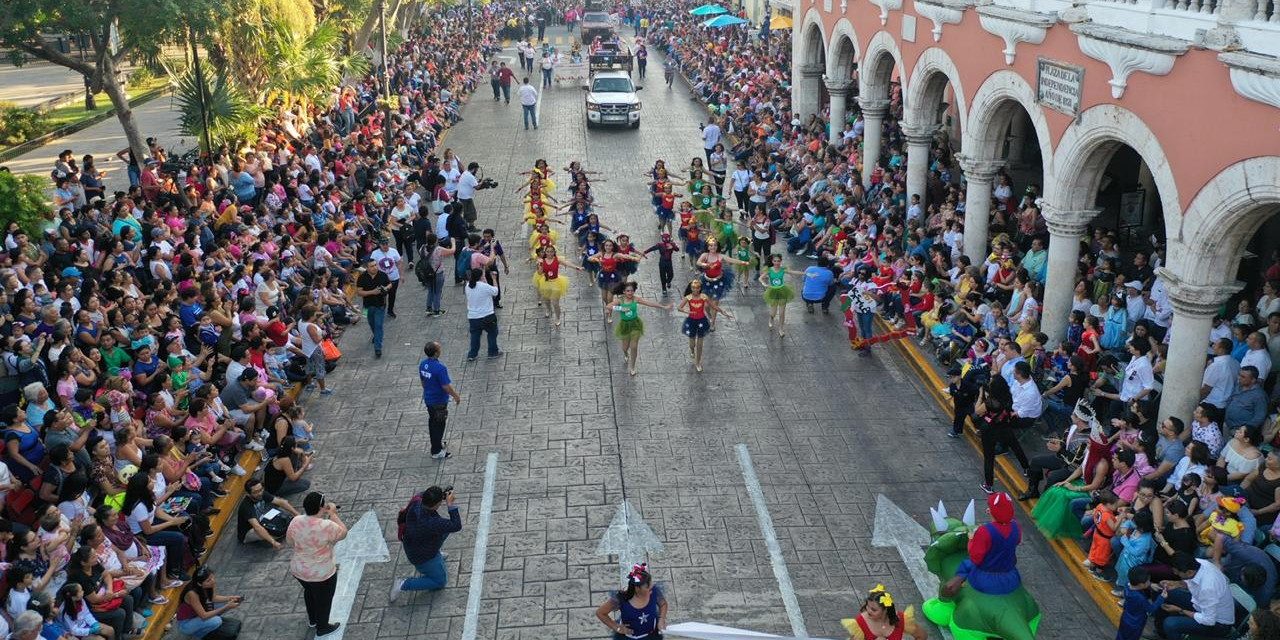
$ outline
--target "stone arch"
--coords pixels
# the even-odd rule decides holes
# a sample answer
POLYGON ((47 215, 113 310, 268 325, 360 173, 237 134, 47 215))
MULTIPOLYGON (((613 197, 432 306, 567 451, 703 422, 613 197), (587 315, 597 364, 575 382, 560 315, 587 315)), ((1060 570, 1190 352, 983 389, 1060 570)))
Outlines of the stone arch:
POLYGON ((905 121, 908 126, 928 126, 937 122, 938 112, 947 84, 951 85, 955 98, 958 117, 963 129, 967 122, 967 100, 958 69, 948 54, 941 47, 933 47, 924 51, 915 62, 904 93, 905 121))
POLYGON ((1161 202, 1167 237, 1174 235, 1171 228, 1181 220, 1181 209, 1177 186, 1169 161, 1156 136, 1139 116, 1128 110, 1111 104, 1102 104, 1086 110, 1067 129, 1059 142, 1052 164, 1054 180, 1046 180, 1045 199, 1061 210, 1084 210, 1094 208, 1101 179, 1112 156, 1124 145, 1130 146, 1143 160, 1152 174, 1161 202))
POLYGON ((805 15, 800 29, 796 32, 800 37, 793 39, 793 60, 795 65, 814 64, 825 64, 825 51, 828 40, 825 26, 817 9, 812 7, 805 15))
POLYGON ((837 23, 832 31, 829 50, 827 54, 826 73, 828 77, 837 80, 851 79, 857 63, 861 58, 857 35, 851 22, 846 18, 841 18, 837 23))
POLYGON ((901 78, 906 78, 906 70, 900 50, 892 35, 884 31, 879 31, 870 40, 863 54, 859 77, 859 95, 874 100, 889 100, 890 83, 893 76, 893 69, 898 68, 901 78))
POLYGON ((1044 184, 1051 184, 1054 170, 1050 131, 1045 114, 1037 102, 1035 91, 1020 75, 1010 70, 999 70, 988 77, 978 89, 969 105, 968 118, 962 132, 962 146, 965 154, 977 160, 1000 160, 1004 142, 1004 135, 1019 107, 1029 115, 1037 137, 1037 142, 1040 149, 1044 175, 1044 184))
POLYGON ((827 41, 826 29, 817 8, 810 8, 799 25, 792 43, 792 109, 803 116, 821 111, 821 98, 822 94, 821 77, 825 71, 827 41))
POLYGON ((1240 258, 1248 242, 1266 220, 1280 210, 1280 156, 1266 156, 1241 161, 1223 170, 1202 187, 1179 220, 1166 217, 1166 226, 1169 230, 1170 249, 1168 253, 1170 270, 1183 281, 1196 284, 1215 284, 1235 277, 1240 258))

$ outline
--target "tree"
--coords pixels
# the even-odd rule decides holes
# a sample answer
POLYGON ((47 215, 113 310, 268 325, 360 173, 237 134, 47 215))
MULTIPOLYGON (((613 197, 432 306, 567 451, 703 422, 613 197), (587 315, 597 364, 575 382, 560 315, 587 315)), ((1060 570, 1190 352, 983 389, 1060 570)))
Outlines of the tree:
POLYGON ((147 156, 148 151, 131 109, 120 72, 121 65, 129 56, 158 48, 162 43, 183 37, 190 22, 218 15, 225 10, 219 0, 4 0, 0 5, 0 44, 29 55, 75 71, 86 77, 92 91, 104 90, 110 99, 134 155, 139 161, 147 156), (44 38, 44 34, 86 35, 93 54, 92 59, 83 61, 63 53, 53 44, 44 38))
POLYGON ((178 75, 173 83, 174 99, 180 112, 179 127, 183 134, 203 141, 207 121, 209 137, 216 148, 219 141, 226 142, 233 148, 237 148, 239 143, 252 139, 261 120, 266 114, 266 110, 258 105, 233 82, 220 72, 212 74, 202 68, 199 75, 193 67, 178 75), (206 111, 201 111, 201 100, 205 101, 206 111))
POLYGON ((51 206, 44 192, 50 186, 48 177, 37 175, 15 175, 6 171, 0 173, 0 220, 14 221, 33 238, 39 238, 39 229, 43 216, 51 206))

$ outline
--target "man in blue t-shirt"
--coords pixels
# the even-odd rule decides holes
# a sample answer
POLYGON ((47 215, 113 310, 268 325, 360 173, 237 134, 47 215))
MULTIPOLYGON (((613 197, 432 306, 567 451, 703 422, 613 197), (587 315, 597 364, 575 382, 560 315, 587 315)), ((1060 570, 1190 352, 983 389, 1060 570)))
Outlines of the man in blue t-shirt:
POLYGON ((433 341, 424 346, 424 358, 419 365, 419 376, 423 391, 423 402, 427 406, 429 415, 429 430, 431 445, 431 458, 443 460, 452 455, 444 447, 443 436, 448 415, 448 401, 451 396, 456 405, 461 401, 460 394, 453 388, 446 366, 438 360, 442 345, 433 341))
POLYGON ((814 313, 814 303, 821 304, 824 313, 828 313, 830 303, 834 295, 835 289, 834 285, 835 275, 830 266, 830 262, 825 255, 818 259, 818 264, 810 266, 805 270, 802 288, 802 298, 805 303, 809 313, 814 313))

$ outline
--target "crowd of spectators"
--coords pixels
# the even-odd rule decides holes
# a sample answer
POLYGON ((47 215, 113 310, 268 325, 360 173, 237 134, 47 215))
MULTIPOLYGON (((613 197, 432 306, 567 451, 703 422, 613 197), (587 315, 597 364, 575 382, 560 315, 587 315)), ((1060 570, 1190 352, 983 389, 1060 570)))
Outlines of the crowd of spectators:
POLYGON ((790 32, 751 27, 709 29, 688 13, 687 2, 655 8, 648 40, 674 58, 729 148, 707 149, 744 217, 766 218, 772 229, 758 251, 766 253, 785 240, 786 251, 831 269, 835 277, 825 301, 844 293, 856 299, 869 279, 877 292, 872 307, 889 326, 914 328, 919 345, 947 374, 956 415, 948 434, 956 438, 972 423, 984 447, 984 491, 992 491, 994 457, 1012 452, 1030 481, 1020 499, 1033 501, 1052 486, 1057 499, 1039 499, 1034 519, 1051 536, 1106 535, 1105 553, 1090 557, 1097 579, 1113 581, 1117 598, 1124 595, 1133 567, 1170 582, 1169 605, 1157 615, 1156 632, 1176 638, 1187 632, 1222 638, 1246 620, 1245 608, 1234 612, 1226 579, 1212 595, 1197 590, 1202 583, 1175 553, 1197 555, 1201 574, 1225 573, 1242 603, 1266 611, 1275 590, 1280 547, 1263 548, 1280 538, 1280 444, 1275 363, 1280 364, 1280 256, 1272 255, 1254 284, 1218 316, 1207 350, 1204 384, 1195 414, 1156 420, 1172 320, 1170 297, 1156 269, 1167 260, 1160 236, 1123 244, 1115 231, 1098 225, 1083 237, 1066 339, 1052 344, 1040 329, 1048 238, 1035 183, 1021 183, 1006 169, 995 177, 985 260, 973 264, 963 248, 966 183, 945 130, 930 145, 927 194, 907 194, 901 87, 893 82, 877 166, 862 166, 865 121, 855 106, 844 122, 828 122, 828 109, 803 117, 790 106, 790 32), (870 172, 870 188, 863 188, 862 172, 870 172))
POLYGON ((293 107, 262 125, 255 138, 184 165, 153 144, 149 157, 129 162, 129 189, 110 193, 89 155, 78 164, 71 149, 60 154, 51 174, 57 185, 55 206, 31 229, 8 223, 0 256, 0 425, 4 446, 0 468, 0 562, 0 638, 12 627, 27 633, 34 617, 46 638, 122 638, 144 632, 154 607, 181 596, 175 626, 192 637, 234 638, 240 625, 219 615, 239 605, 234 597, 213 595, 213 574, 202 566, 211 516, 229 508, 224 488, 230 476, 256 473, 242 466, 250 449, 262 452, 261 479, 249 479, 236 516, 241 540, 254 536, 279 549, 290 518, 298 513, 285 498, 306 490, 313 448, 324 446, 324 427, 309 424, 294 385, 322 384, 337 355, 332 340, 361 318, 344 285, 366 270, 391 267, 368 259, 392 240, 411 251, 413 223, 431 213, 419 187, 440 177, 437 143, 480 80, 505 3, 493 3, 467 20, 463 8, 435 8, 390 59, 391 119, 377 105, 383 75, 377 71, 335 90, 327 103, 293 107))

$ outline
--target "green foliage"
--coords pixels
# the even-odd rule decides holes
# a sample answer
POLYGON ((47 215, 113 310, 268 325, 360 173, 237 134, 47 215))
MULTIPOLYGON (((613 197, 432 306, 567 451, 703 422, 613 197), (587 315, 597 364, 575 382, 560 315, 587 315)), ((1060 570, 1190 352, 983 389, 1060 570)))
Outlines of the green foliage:
POLYGON ((47 129, 46 117, 42 114, 33 109, 22 108, 12 103, 4 102, 0 104, 0 145, 12 145, 19 144, 43 134, 47 129))
POLYGON ((209 133, 215 146, 220 142, 232 142, 251 138, 258 124, 266 114, 265 109, 259 106, 223 74, 205 72, 204 77, 197 76, 192 70, 175 77, 173 98, 180 112, 179 126, 181 133, 194 137, 203 145, 204 121, 201 111, 201 83, 205 85, 204 96, 207 96, 207 114, 209 133))
POLYGON ((50 186, 48 177, 36 175, 17 175, 6 172, 0 172, 0 220, 15 221, 32 237, 38 237, 39 230, 43 214, 49 209, 50 205, 45 193, 50 186))
POLYGON ((263 104, 273 104, 277 101, 285 105, 324 103, 345 74, 367 71, 369 63, 360 55, 342 55, 343 35, 335 23, 323 22, 309 34, 304 35, 291 31, 280 22, 270 22, 262 38, 266 60, 270 61, 270 73, 259 100, 263 104))

